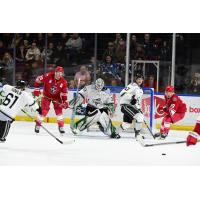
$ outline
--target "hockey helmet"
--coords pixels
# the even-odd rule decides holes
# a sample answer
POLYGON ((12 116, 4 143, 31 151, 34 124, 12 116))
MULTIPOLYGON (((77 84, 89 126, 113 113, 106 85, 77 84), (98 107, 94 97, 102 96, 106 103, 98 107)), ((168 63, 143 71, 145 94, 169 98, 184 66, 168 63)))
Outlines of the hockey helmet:
POLYGON ((165 90, 165 92, 174 92, 174 87, 170 85, 168 85, 165 90))
POLYGON ((62 72, 64 75, 64 68, 60 66, 57 66, 55 70, 55 72, 62 72))
POLYGON ((59 80, 63 75, 64 77, 64 68, 60 66, 57 66, 55 70, 55 79, 59 80))
POLYGON ((20 89, 24 90, 27 85, 26 81, 22 80, 18 80, 16 83, 16 87, 19 89, 20 89))
POLYGON ((100 91, 102 90, 105 84, 103 79, 99 78, 98 78, 95 83, 96 89, 100 91))

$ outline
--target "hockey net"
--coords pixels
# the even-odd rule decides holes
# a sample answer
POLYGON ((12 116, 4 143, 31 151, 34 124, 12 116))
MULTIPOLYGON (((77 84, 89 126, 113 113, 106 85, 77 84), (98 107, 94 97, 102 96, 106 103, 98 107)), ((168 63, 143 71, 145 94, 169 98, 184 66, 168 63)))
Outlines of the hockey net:
MULTIPOLYGON (((145 88, 143 89, 144 93, 142 99, 142 110, 145 118, 144 118, 149 127, 153 132, 154 130, 154 89, 152 88, 145 88)), ((115 89, 117 88, 110 88, 113 96, 115 106, 116 106, 115 112, 112 118, 113 123, 116 127, 120 125, 122 123, 123 115, 120 110, 119 99, 119 92, 124 88, 118 88, 118 90, 115 89), (114 89, 116 90, 113 90, 114 89)), ((100 131, 98 125, 94 125, 89 128, 88 127, 88 132, 96 131, 100 131)), ((130 128, 123 132, 131 133, 134 133, 134 122, 133 122, 130 128)), ((142 133, 146 133, 149 131, 144 123, 143 124, 142 129, 142 133)))

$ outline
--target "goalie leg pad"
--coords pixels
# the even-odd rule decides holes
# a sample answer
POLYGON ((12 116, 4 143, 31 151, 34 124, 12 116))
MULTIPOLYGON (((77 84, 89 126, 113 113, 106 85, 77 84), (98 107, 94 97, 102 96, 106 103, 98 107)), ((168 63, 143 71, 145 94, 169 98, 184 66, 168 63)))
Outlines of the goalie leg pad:
POLYGON ((99 122, 103 128, 103 133, 110 136, 116 134, 116 129, 113 125, 111 120, 109 116, 106 112, 102 112, 102 113, 99 119, 99 122))
POLYGON ((81 131, 85 130, 85 129, 90 127, 92 125, 98 122, 101 115, 101 112, 98 110, 96 110, 95 114, 90 116, 86 116, 77 122, 76 122, 74 126, 76 126, 73 128, 79 129, 81 131))

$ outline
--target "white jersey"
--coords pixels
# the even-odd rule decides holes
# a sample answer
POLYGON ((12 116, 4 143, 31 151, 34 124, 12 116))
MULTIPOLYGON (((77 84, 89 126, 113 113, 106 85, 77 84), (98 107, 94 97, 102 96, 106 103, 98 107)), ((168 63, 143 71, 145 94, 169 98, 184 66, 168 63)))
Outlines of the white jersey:
POLYGON ((0 106, 0 120, 11 120, 15 118, 18 112, 22 109, 27 105, 31 107, 34 111, 37 109, 38 109, 38 105, 36 104, 32 95, 25 91, 23 91, 12 86, 8 85, 4 85, 2 89, 3 94, 5 97, 1 105, 0 106))
POLYGON ((142 100, 143 92, 142 88, 140 87, 135 83, 130 83, 129 85, 120 92, 120 105, 124 104, 131 105, 132 105, 131 102, 133 98, 136 100, 136 104, 134 105, 137 109, 141 109, 141 104, 142 100))
POLYGON ((107 92, 109 91, 108 90, 104 91, 100 91, 96 90, 95 85, 87 85, 89 86, 85 86, 82 90, 79 91, 79 95, 83 97, 83 98, 87 98, 88 100, 88 104, 96 108, 100 109, 105 107, 105 104, 109 104, 111 103, 113 104, 114 102, 111 94, 107 92))

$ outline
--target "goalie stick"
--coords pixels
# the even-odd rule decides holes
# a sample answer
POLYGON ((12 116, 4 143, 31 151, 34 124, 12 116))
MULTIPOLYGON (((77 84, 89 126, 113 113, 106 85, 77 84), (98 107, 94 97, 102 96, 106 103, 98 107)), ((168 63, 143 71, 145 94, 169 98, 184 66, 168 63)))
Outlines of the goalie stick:
MULTIPOLYGON (((59 139, 53 134, 45 127, 42 125, 40 126, 51 136, 55 139, 61 144, 65 145, 74 143, 76 141, 73 139, 74 140, 62 141, 59 139)), ((24 110, 22 108, 21 111, 27 115, 27 116, 33 120, 35 119, 24 110)))

